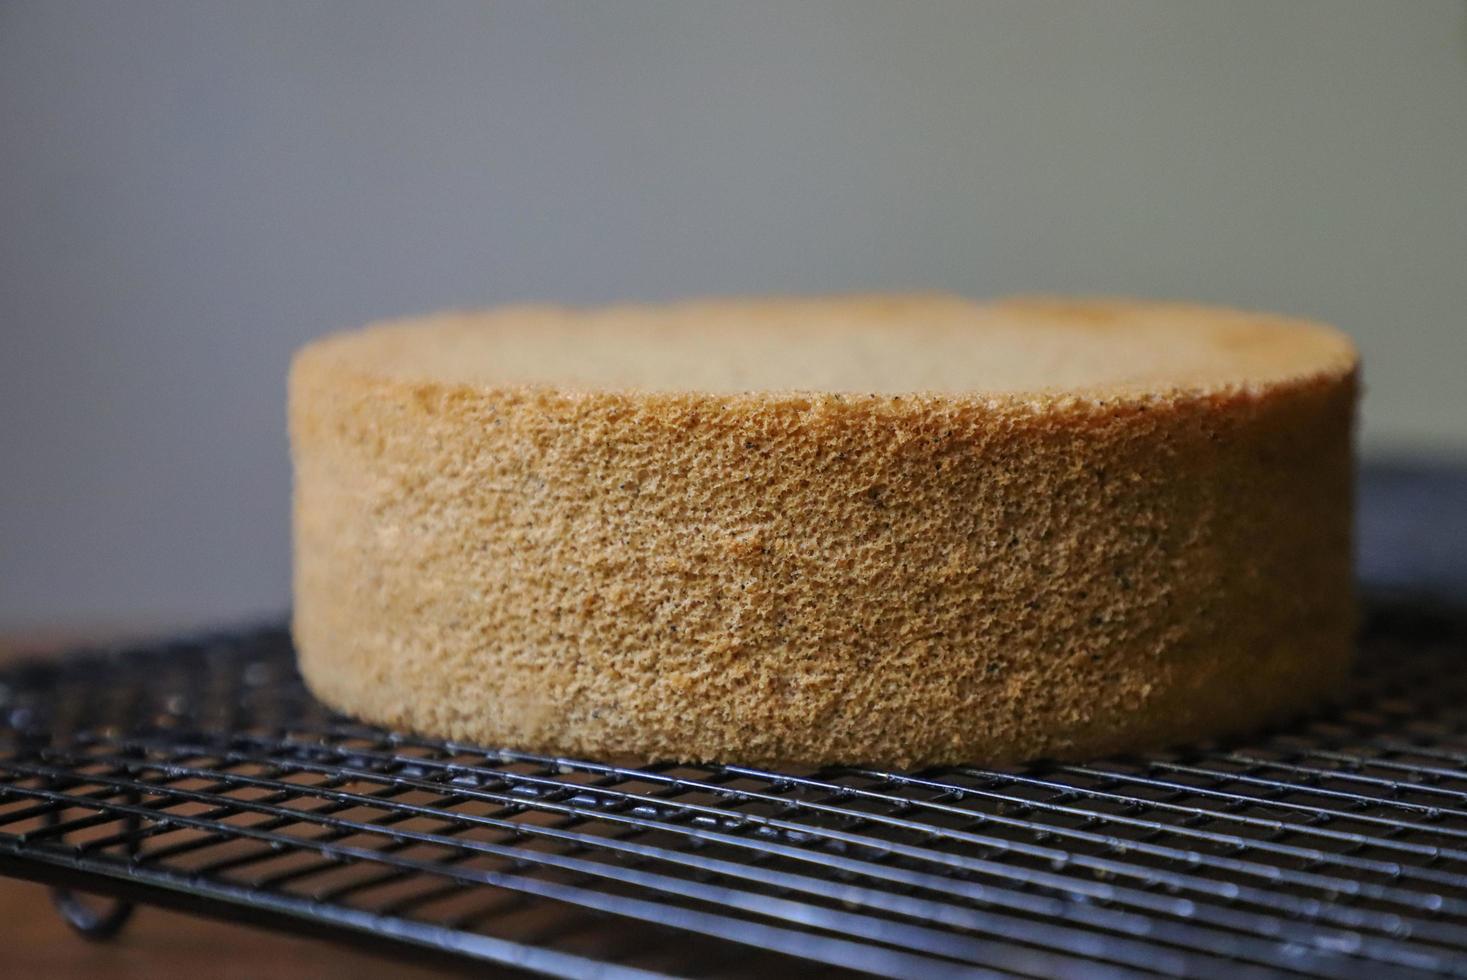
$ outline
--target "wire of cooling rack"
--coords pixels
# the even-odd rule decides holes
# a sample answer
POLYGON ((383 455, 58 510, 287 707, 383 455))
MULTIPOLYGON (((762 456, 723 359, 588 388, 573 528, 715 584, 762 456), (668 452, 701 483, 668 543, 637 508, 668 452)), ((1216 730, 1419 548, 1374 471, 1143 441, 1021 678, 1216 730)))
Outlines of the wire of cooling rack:
POLYGON ((963 766, 902 773, 856 768, 779 772, 745 766, 621 766, 408 737, 335 717, 313 702, 295 672, 288 634, 276 627, 82 655, 0 674, 0 872, 199 912, 557 976, 745 976, 767 971, 902 976, 1382 976, 1467 973, 1467 613, 1397 600, 1373 602, 1354 691, 1343 708, 1255 740, 1140 758, 998 770, 963 766))

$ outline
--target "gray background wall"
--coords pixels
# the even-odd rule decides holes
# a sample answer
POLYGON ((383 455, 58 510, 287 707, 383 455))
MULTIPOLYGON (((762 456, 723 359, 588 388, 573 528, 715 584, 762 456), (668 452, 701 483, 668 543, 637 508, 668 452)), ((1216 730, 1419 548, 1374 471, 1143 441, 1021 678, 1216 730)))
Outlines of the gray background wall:
POLYGON ((0 2, 0 628, 69 620, 198 621, 283 608, 288 598, 288 468, 283 431, 284 374, 291 349, 321 332, 390 314, 526 298, 589 301, 718 292, 944 288, 980 295, 1029 290, 1092 291, 1184 297, 1321 316, 1352 332, 1368 358, 1367 450, 1461 452, 1467 441, 1467 6, 1458 0, 810 2, 426 3, 0 2))

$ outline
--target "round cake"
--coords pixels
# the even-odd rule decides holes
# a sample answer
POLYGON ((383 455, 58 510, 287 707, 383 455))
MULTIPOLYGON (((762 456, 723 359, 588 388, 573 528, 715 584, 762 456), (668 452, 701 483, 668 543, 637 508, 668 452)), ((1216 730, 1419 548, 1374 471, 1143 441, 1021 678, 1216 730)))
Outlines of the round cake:
POLYGON ((594 757, 804 765, 866 763, 890 766, 1083 757, 1245 731, 1309 709, 1347 674, 1352 651, 1352 448, 1358 355, 1343 334, 1314 322, 1210 308, 1113 300, 1018 299, 985 306, 944 296, 710 301, 594 309, 528 306, 386 323, 316 341, 297 354, 290 377, 290 425, 295 473, 295 637, 305 681, 325 704, 375 723, 492 746, 594 757))

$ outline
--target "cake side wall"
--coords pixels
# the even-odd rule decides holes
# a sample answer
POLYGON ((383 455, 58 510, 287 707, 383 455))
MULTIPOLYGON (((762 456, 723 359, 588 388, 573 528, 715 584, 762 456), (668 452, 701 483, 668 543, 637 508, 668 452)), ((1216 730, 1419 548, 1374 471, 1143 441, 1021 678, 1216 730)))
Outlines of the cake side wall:
POLYGON ((1303 709, 1344 675, 1351 645, 1350 518, 1353 376, 1278 386, 1260 393, 1028 410, 954 398, 562 395, 547 391, 480 391, 370 380, 304 357, 291 376, 291 425, 296 474, 296 637, 305 678, 324 701, 372 721, 481 742, 586 754, 758 762, 999 762, 1045 755, 1084 755, 1247 728, 1303 709))

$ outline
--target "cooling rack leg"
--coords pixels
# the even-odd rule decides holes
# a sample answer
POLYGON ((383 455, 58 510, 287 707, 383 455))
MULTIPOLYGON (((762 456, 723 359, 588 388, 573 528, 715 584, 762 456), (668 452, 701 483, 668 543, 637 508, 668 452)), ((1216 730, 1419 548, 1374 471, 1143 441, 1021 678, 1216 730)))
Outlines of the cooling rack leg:
MULTIPOLYGON (((65 887, 53 887, 50 892, 53 905, 65 921, 84 938, 99 942, 111 939, 122 929, 133 914, 135 904, 125 899, 90 896, 84 900, 77 892, 65 887)), ((139 825, 135 814, 124 818, 123 825, 128 835, 124 848, 129 857, 136 854, 138 843, 136 835, 139 825)), ((47 827, 55 826, 63 820, 62 810, 52 807, 45 813, 44 820, 47 827)), ((135 790, 123 794, 123 800, 130 805, 137 805, 139 797, 135 790)))
POLYGON ((135 907, 132 902, 119 899, 92 898, 84 901, 76 892, 66 888, 52 888, 51 893, 52 903, 65 921, 80 935, 92 941, 105 941, 116 935, 131 917, 135 907))

